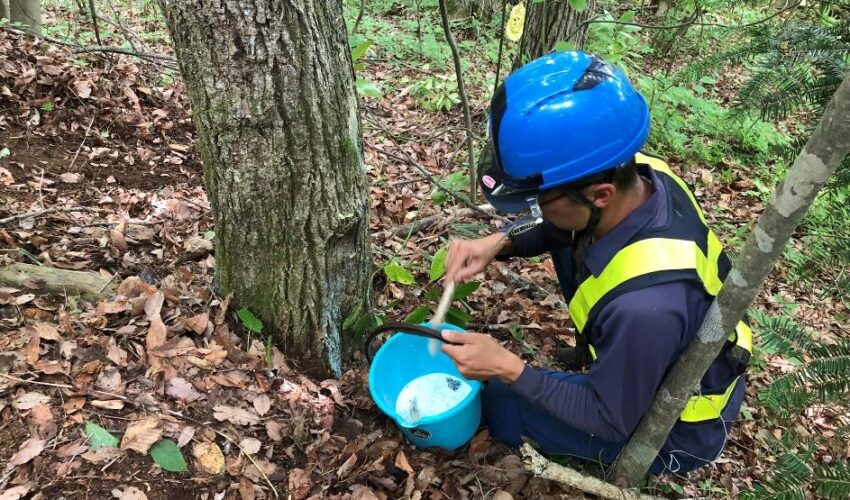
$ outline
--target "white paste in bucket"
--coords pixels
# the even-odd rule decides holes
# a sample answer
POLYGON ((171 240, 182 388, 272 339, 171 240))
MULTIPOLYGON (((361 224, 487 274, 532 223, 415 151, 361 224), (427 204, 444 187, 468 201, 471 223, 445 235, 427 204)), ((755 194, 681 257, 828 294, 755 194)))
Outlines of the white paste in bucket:
POLYGON ((441 414, 460 404, 469 394, 472 388, 467 382, 455 376, 443 373, 431 373, 417 378, 411 381, 401 390, 397 399, 395 411, 408 425, 414 425, 422 418, 441 414))

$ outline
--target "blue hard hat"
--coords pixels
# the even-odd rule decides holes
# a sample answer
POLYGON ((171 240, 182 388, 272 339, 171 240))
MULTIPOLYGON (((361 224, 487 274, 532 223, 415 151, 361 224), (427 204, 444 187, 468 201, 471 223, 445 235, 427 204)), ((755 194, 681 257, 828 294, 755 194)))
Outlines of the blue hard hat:
POLYGON ((494 96, 490 106, 489 131, 493 146, 492 165, 481 173, 480 182, 485 196, 495 208, 507 212, 519 212, 528 208, 528 197, 557 186, 591 182, 599 174, 629 163, 646 142, 650 128, 650 114, 645 100, 632 86, 628 79, 618 68, 584 52, 572 51, 553 53, 533 60, 509 76, 494 96))

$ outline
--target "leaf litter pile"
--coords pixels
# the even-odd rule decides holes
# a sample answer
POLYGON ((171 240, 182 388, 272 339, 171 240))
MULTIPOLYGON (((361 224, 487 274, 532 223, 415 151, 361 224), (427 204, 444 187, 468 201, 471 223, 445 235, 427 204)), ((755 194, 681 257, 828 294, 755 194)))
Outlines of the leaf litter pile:
MULTIPOLYGON (((15 262, 96 273, 110 280, 100 300, 43 291, 37 281, 0 291, 0 498, 206 498, 556 498, 582 495, 530 475, 516 451, 494 443, 483 430, 456 453, 415 450, 373 404, 367 390, 367 367, 358 353, 339 379, 313 380, 251 330, 258 331, 213 288, 214 234, 184 88, 179 80, 165 84, 154 77, 161 68, 134 58, 73 54, 69 49, 10 30, 0 30, 0 219, 54 208, 43 214, 0 224, 0 266, 15 262)), ((453 237, 488 232, 501 223, 485 220, 435 194, 434 186, 399 155, 419 163, 441 180, 458 171, 463 140, 461 112, 425 113, 406 92, 363 101, 361 111, 372 195, 372 242, 376 264, 403 262, 403 279, 376 278, 374 306, 396 321, 429 301, 428 284, 430 260, 453 237), (408 226, 431 216, 434 222, 420 231, 408 226)), ((572 341, 550 260, 498 264, 490 268, 482 285, 467 298, 469 329, 490 332, 527 360, 546 365, 555 347, 572 341)), ((736 427, 721 460, 688 476, 665 476, 651 484, 680 483, 688 495, 701 494, 695 485, 708 479, 734 493, 760 476, 772 457, 763 438, 782 435, 783 428, 756 426, 761 410, 747 407, 754 419, 736 427)), ((838 423, 832 415, 812 414, 795 425, 829 433, 838 423)), ((366 70, 377 81, 407 70, 374 61, 366 70)), ((733 189, 707 187, 699 196, 723 204, 735 198, 733 189)), ((801 309, 836 331, 821 303, 801 309)), ((487 97, 482 89, 473 89, 473 104, 484 110, 487 97)), ((752 378, 750 399, 767 376, 766 372, 752 378)), ((734 215, 755 216, 744 204, 728 211, 734 215)), ((772 283, 770 293, 796 293, 772 283)), ((768 369, 783 371, 780 359, 768 369)))

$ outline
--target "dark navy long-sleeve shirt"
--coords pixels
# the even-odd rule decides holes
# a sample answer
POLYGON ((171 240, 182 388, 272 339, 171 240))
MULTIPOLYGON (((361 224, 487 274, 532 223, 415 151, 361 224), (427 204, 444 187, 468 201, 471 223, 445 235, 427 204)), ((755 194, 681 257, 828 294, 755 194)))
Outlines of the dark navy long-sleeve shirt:
MULTIPOLYGON (((588 369, 586 386, 546 376, 528 365, 511 388, 534 404, 549 411, 567 424, 611 442, 624 441, 629 437, 652 402, 663 378, 699 329, 712 298, 696 283, 683 281, 660 284, 625 293, 605 305, 590 327, 597 359, 588 369)), ((583 264, 575 272, 580 279, 592 273, 598 276, 618 251, 642 228, 662 226, 667 222, 667 194, 651 169, 641 169, 641 173, 652 182, 654 192, 649 199, 609 232, 587 247, 583 264)), ((723 419, 696 423, 677 422, 662 451, 681 450, 708 461, 714 459, 722 448, 727 435, 728 425, 737 415, 744 393, 744 382, 742 376, 730 402, 723 412, 723 419)), ((549 252, 557 257, 558 252, 571 244, 571 234, 546 223, 513 239, 508 256, 527 257, 549 252)), ((702 390, 714 392, 730 380, 730 367, 716 360, 702 380, 702 390)))

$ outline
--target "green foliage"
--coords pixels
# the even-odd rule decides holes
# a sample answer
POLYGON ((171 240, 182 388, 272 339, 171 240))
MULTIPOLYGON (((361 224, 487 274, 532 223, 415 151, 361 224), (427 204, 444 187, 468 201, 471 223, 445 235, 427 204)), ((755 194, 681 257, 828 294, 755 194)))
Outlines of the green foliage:
MULTIPOLYGON (((469 183, 469 176, 465 169, 461 169, 448 175, 445 180, 439 181, 441 186, 453 191, 459 192, 468 187, 469 183)), ((431 194, 432 201, 437 205, 447 202, 449 198, 446 192, 435 187, 431 194)))
POLYGON ((245 328, 252 332, 257 333, 261 333, 263 329, 263 325, 262 321, 255 316, 251 311, 244 307, 242 307, 237 311, 237 315, 240 321, 245 328))
POLYGON ((413 285, 416 281, 412 274, 397 261, 394 260, 384 265, 383 270, 388 280, 400 283, 406 285, 413 285))
POLYGON ((786 418, 816 404, 838 404, 846 407, 850 390, 850 339, 841 339, 834 343, 828 345, 815 340, 790 318, 784 316, 769 318, 762 314, 755 314, 755 318, 760 323, 759 333, 761 352, 771 354, 778 354, 800 361, 799 368, 774 380, 759 392, 759 402, 781 418, 786 418), (804 358, 809 360, 803 364, 804 358))
POLYGON ((163 469, 172 472, 183 472, 189 470, 180 450, 174 441, 170 439, 162 439, 156 443, 150 448, 149 453, 153 460, 163 469))
POLYGON ((447 247, 443 247, 438 250, 433 257, 429 271, 429 278, 430 282, 438 281, 445 273, 445 261, 448 251, 447 247))
POLYGON ((88 444, 89 449, 93 451, 103 448, 114 448, 119 446, 119 439, 117 438, 104 428, 92 422, 86 422, 86 424, 83 431, 89 439, 88 444))
MULTIPOLYGON (((457 82, 454 76, 433 75, 414 81, 409 87, 409 92, 415 99, 418 106, 423 109, 429 111, 450 111, 454 105, 461 103, 460 99, 457 82)), ((404 83, 405 79, 401 81, 404 83)))
MULTIPOLYGON (((630 68, 636 68, 638 61, 651 49, 638 35, 641 29, 639 26, 601 22, 595 22, 588 27, 586 45, 585 50, 598 55, 607 61, 621 67, 630 68)), ((632 20, 635 15, 635 11, 626 11, 616 19, 609 12, 600 17, 598 21, 618 21, 627 22, 632 20)))
POLYGON ((791 275, 795 280, 814 285, 817 284, 822 296, 844 301, 849 306, 847 291, 850 287, 850 274, 841 271, 850 267, 850 236, 846 230, 847 222, 850 218, 850 189, 837 183, 831 190, 819 196, 805 217, 802 227, 803 235, 798 246, 786 248, 785 258, 791 265, 791 275))
POLYGON ((712 86, 713 79, 709 77, 690 87, 676 83, 674 79, 665 76, 659 71, 650 76, 637 76, 636 85, 648 98, 651 108, 653 125, 650 138, 651 147, 667 156, 678 156, 692 164, 710 166, 726 162, 731 158, 737 158, 739 163, 761 165, 768 163, 788 141, 787 137, 778 131, 774 125, 756 119, 747 121, 730 113, 714 100, 697 94, 706 92, 705 86, 712 86))

